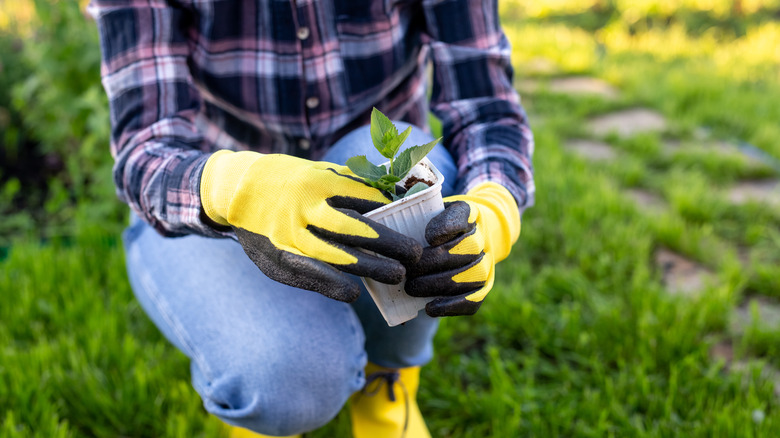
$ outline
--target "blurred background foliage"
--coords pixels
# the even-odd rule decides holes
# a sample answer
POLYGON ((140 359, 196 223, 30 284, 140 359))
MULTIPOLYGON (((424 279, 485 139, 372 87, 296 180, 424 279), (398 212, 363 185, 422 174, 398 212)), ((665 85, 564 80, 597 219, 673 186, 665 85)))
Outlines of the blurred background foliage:
POLYGON ((107 149, 110 131, 107 100, 100 82, 100 57, 97 30, 84 13, 85 2, 36 0, 29 1, 14 1, 0 3, 0 130, 0 217, 0 246, 8 243, 11 238, 36 236, 44 239, 74 235, 79 232, 78 225, 85 222, 115 230, 121 222, 121 208, 116 200, 111 181, 111 158, 107 149), (80 215, 87 221, 73 220, 80 215))

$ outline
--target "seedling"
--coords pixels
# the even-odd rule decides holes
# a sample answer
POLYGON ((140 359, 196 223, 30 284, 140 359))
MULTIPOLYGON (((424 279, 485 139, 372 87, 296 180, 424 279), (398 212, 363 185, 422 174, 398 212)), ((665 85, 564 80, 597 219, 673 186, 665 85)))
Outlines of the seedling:
POLYGON ((372 164, 365 155, 355 156, 347 160, 346 164, 350 170, 365 180, 369 185, 388 192, 397 200, 421 191, 429 187, 423 182, 418 182, 401 195, 397 193, 396 183, 404 179, 411 169, 431 151, 441 138, 435 140, 424 145, 413 146, 396 155, 398 151, 411 132, 411 126, 400 134, 390 119, 374 107, 371 115, 370 130, 373 144, 380 154, 389 160, 389 166, 372 164))

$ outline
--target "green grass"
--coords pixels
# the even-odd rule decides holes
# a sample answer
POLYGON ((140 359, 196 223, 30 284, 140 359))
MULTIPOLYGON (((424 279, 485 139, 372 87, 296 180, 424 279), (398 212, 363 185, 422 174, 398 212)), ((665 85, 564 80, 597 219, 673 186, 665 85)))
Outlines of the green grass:
MULTIPOLYGON (((545 89, 522 96, 536 133, 537 205, 525 214, 522 235, 510 258, 499 265, 496 286, 476 317, 444 319, 436 339, 437 357, 424 369, 419 401, 435 437, 513 437, 517 436, 780 437, 780 404, 761 368, 780 367, 780 330, 753 325, 739 336, 729 332, 730 312, 753 294, 780 300, 780 210, 756 203, 735 207, 726 197, 726 189, 740 180, 778 177, 777 171, 734 154, 721 155, 707 147, 709 141, 748 142, 780 160, 780 26, 768 19, 780 6, 777 1, 744 1, 745 16, 733 15, 727 0, 641 1, 552 0, 544 2, 506 2, 502 8, 519 78, 588 74, 607 80, 621 90, 616 101, 558 95, 545 89), (619 153, 619 162, 594 164, 564 151, 566 139, 591 137, 584 125, 593 116, 641 105, 661 112, 671 123, 667 132, 624 139, 609 135, 605 140, 619 153), (652 254, 661 247, 676 251, 712 270, 715 280, 698 296, 673 296, 665 291, 652 254), (655 215, 637 208, 624 191, 629 188, 647 189, 662 198, 669 208, 655 215), (711 346, 726 339, 733 344, 736 358, 751 364, 746 370, 727 370, 727 364, 709 357, 711 346), (746 254, 750 263, 743 267, 738 255, 746 254), (761 422, 753 420, 757 411, 766 415, 761 422)), ((68 242, 15 243, 0 267, 0 437, 50 437, 213 437, 223 433, 219 422, 206 414, 190 384, 187 359, 160 336, 133 298, 126 279, 121 245, 113 227, 80 220, 68 242)), ((312 435, 319 438, 349 436, 349 419, 344 412, 335 421, 312 435)))
POLYGON ((203 415, 198 397, 189 384, 187 360, 184 356, 170 347, 149 322, 133 298, 125 276, 123 256, 115 236, 102 238, 87 232, 88 237, 79 238, 75 245, 64 246, 53 244, 44 246, 21 244, 14 247, 0 269, 0 286, 5 300, 0 311, 0 437, 131 436, 214 436, 218 423, 203 415))

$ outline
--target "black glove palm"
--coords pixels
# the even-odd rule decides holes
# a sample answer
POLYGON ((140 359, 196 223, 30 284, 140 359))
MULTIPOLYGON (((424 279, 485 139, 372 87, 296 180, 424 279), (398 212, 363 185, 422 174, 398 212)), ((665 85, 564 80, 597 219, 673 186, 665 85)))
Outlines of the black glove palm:
POLYGON ((399 261, 408 263, 418 260, 423 249, 418 242, 366 218, 362 214, 390 202, 381 192, 357 179, 348 168, 328 163, 311 161, 284 155, 262 155, 257 153, 221 151, 213 155, 207 163, 202 176, 201 195, 206 214, 217 223, 232 226, 248 257, 269 277, 284 284, 321 293, 331 298, 347 302, 355 301, 360 292, 359 286, 341 272, 373 278, 383 283, 396 284, 403 280, 405 269, 399 261), (367 254, 362 248, 388 258, 367 254))
POLYGON ((515 200, 506 189, 496 183, 482 183, 464 195, 445 198, 445 210, 430 221, 426 228, 426 239, 431 246, 424 249, 423 254, 418 262, 407 264, 407 279, 405 290, 408 295, 423 297, 440 296, 426 305, 426 313, 435 317, 473 314, 479 309, 485 297, 493 286, 495 275, 495 264, 507 257, 520 232, 520 219, 515 200))

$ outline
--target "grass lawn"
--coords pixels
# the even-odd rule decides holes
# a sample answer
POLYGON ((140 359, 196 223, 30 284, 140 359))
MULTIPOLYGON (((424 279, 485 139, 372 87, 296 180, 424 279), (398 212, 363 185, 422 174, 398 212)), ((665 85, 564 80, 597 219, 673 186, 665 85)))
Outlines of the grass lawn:
MULTIPOLYGON (((537 205, 525 214, 522 235, 509 259, 499 265, 496 286, 476 317, 444 319, 437 337, 437 357, 424 370, 419 400, 434 437, 603 437, 780 436, 780 377, 771 373, 780 367, 780 321, 764 317, 764 309, 780 305, 780 188, 769 201, 732 202, 732 188, 751 181, 776 181, 780 172, 780 25, 775 20, 780 1, 743 0, 739 11, 727 0, 644 1, 551 0, 505 2, 501 8, 505 29, 513 45, 517 80, 536 135, 537 205), (663 128, 629 136, 593 133, 591 121, 601 116, 636 107, 650 109, 666 119, 663 128), (682 256, 708 275, 694 290, 673 294, 656 259, 661 250, 682 256), (557 92, 555 79, 572 76, 600 78, 617 91, 611 96, 557 92), (573 139, 597 141, 614 157, 598 161, 571 151, 573 139), (638 191, 657 200, 657 208, 642 207, 630 195, 638 191)), ((187 359, 161 337, 134 300, 125 276, 120 236, 102 231, 107 228, 83 222, 67 242, 16 242, 0 265, 0 437, 210 437, 224 434, 219 422, 206 414, 190 384, 187 359)), ((346 412, 312 436, 320 438, 350 436, 346 412)))

